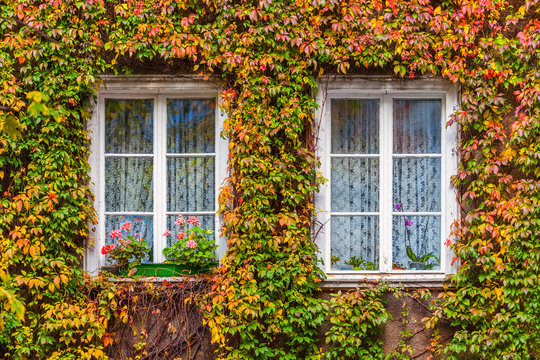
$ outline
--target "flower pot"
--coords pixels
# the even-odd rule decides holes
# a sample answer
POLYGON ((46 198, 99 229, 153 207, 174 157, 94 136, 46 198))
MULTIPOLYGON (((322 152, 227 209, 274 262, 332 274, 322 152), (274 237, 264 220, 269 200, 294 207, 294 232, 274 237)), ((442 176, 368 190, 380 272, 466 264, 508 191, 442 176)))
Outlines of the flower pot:
POLYGON ((212 269, 219 264, 216 262, 210 262, 206 268, 186 265, 179 265, 168 263, 145 263, 134 266, 131 270, 127 267, 123 267, 120 271, 120 275, 125 276, 134 275, 132 276, 155 277, 170 277, 181 276, 210 273, 212 269))
POLYGON ((409 265, 409 269, 414 270, 424 270, 425 268, 425 263, 421 262, 410 262, 409 265))

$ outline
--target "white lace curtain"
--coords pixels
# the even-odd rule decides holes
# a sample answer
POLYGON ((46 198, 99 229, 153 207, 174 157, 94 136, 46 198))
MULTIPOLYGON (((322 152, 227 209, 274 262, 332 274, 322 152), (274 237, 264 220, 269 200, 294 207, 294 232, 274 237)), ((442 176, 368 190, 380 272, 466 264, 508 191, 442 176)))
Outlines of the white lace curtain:
POLYGON ((407 269, 410 261, 406 254, 406 246, 410 247, 416 255, 430 254, 440 255, 440 215, 427 215, 426 212, 441 213, 441 101, 429 99, 394 99, 392 122, 384 125, 393 127, 392 189, 379 189, 380 161, 377 155, 380 151, 379 113, 380 109, 380 99, 331 99, 331 152, 331 210, 333 214, 331 221, 331 249, 334 260, 333 268, 341 268, 348 263, 367 270, 378 270, 380 241, 379 234, 379 216, 371 214, 340 215, 339 213, 367 213, 380 211, 379 191, 392 191, 394 213, 392 224, 392 236, 393 262, 407 269), (413 215, 419 211, 426 215, 413 215), (407 216, 398 213, 409 212, 407 216))
MULTIPOLYGON (((105 106, 105 208, 106 213, 105 226, 107 236, 112 229, 119 229, 122 223, 129 220, 132 224, 133 232, 144 238, 152 248, 154 240, 153 227, 153 215, 132 213, 153 213, 155 201, 166 201, 167 212, 215 211, 215 158, 213 154, 215 150, 215 99, 167 99, 167 119, 160 119, 154 115, 154 99, 106 99, 105 106), (167 186, 166 199, 155 199, 153 191, 153 170, 155 151, 154 136, 158 123, 166 127, 166 173, 160 175, 167 177, 167 186)), ((202 225, 207 229, 214 229, 214 215, 199 216, 202 225)), ((172 214, 166 218, 170 229, 174 229, 176 214, 172 214)), ((107 241, 112 242, 108 236, 107 241)))

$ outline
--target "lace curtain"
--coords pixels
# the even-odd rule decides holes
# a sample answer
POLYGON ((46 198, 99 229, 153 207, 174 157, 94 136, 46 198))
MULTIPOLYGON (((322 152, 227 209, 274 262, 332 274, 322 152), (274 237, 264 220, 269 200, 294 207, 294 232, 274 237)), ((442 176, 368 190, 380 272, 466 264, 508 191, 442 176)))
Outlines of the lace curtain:
MULTIPOLYGON (((406 248, 410 247, 415 255, 430 254, 440 257, 441 165, 441 101, 429 99, 393 99, 392 123, 385 124, 393 128, 392 189, 379 189, 380 166, 379 99, 331 99, 332 128, 331 133, 331 249, 333 258, 332 269, 379 270, 379 231, 380 191, 392 191, 393 209, 392 231, 392 256, 396 268, 409 268, 411 260, 407 257, 406 248), (415 215, 418 211, 424 215, 415 215)), ((438 262, 431 257, 429 262, 434 270, 439 268, 438 262)))
MULTIPOLYGON (((168 215, 167 222, 170 229, 175 229, 174 220, 179 212, 184 212, 186 216, 190 216, 189 212, 204 211, 215 212, 215 158, 213 154, 215 150, 215 99, 167 99, 166 130, 166 168, 167 186, 166 199, 155 199, 153 193, 153 174, 155 146, 153 142, 156 125, 153 99, 106 99, 105 104, 105 227, 108 243, 112 242, 108 235, 112 229, 119 229, 122 223, 126 221, 132 222, 132 231, 145 239, 150 247, 154 245, 153 222, 154 216, 147 213, 154 213, 154 201, 166 201, 168 215)), ((202 225, 207 229, 214 229, 214 214, 199 216, 202 225)), ((152 261, 151 255, 146 261, 152 261)))
POLYGON ((379 266, 379 215, 336 215, 336 213, 379 212, 379 158, 369 156, 379 154, 379 115, 380 101, 376 99, 331 99, 331 117, 332 121, 331 132, 331 210, 333 214, 331 218, 331 236, 332 268, 336 269, 377 270, 379 266), (356 155, 353 157, 347 157, 343 155, 356 155))

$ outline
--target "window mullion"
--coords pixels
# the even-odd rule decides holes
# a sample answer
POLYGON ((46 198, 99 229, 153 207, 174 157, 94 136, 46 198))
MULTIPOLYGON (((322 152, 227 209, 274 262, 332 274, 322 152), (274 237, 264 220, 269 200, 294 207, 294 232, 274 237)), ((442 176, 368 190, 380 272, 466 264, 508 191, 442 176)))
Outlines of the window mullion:
POLYGON ((157 96, 156 101, 155 113, 156 115, 155 122, 154 143, 155 143, 154 156, 154 234, 153 238, 154 244, 153 254, 154 258, 154 262, 163 262, 164 260, 162 251, 164 247, 163 238, 161 235, 166 229, 166 206, 167 184, 166 144, 167 140, 166 133, 167 129, 166 112, 166 98, 163 96, 157 96))
POLYGON ((392 105, 390 96, 383 96, 381 103, 380 130, 380 160, 381 164, 380 181, 380 265, 381 272, 390 272, 392 269, 392 105))

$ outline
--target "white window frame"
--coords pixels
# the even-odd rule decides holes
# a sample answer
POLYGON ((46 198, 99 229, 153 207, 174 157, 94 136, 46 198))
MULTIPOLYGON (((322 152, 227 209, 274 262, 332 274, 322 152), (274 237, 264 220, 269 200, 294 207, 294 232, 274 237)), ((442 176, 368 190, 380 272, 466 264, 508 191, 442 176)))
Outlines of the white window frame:
POLYGON ((450 226, 458 217, 457 191, 451 184, 451 176, 457 173, 457 155, 455 150, 458 138, 457 124, 446 126, 450 116, 457 109, 458 99, 458 86, 438 78, 428 78, 412 80, 398 80, 385 77, 338 77, 325 77, 320 83, 316 100, 319 107, 315 113, 317 136, 317 154, 320 158, 322 174, 327 180, 315 196, 315 204, 317 211, 317 221, 322 227, 316 230, 316 241, 323 263, 322 268, 328 278, 323 284, 330 286, 351 286, 351 282, 372 281, 381 281, 409 283, 413 286, 439 286, 448 275, 456 272, 457 264, 453 259, 453 252, 444 244, 450 235, 450 226), (391 110, 393 98, 421 99, 426 98, 442 100, 441 175, 442 179, 441 194, 441 265, 439 270, 392 270, 392 216, 393 212, 392 195, 392 128, 386 124, 392 124, 392 115, 391 110), (351 99, 372 98, 380 99, 380 117, 379 121, 380 151, 379 219, 380 223, 379 271, 338 270, 332 269, 330 259, 331 175, 330 147, 331 143, 331 124, 330 103, 333 98, 351 99))
MULTIPOLYGON (((101 254, 101 247, 106 244, 105 222, 105 99, 154 99, 154 120, 153 153, 147 157, 154 157, 153 174, 153 193, 154 209, 146 215, 153 215, 153 258, 156 263, 163 262, 165 258, 162 252, 167 240, 162 235, 167 228, 167 217, 171 212, 166 211, 166 193, 167 189, 166 174, 166 108, 166 98, 189 99, 214 98, 216 102, 215 150, 213 154, 215 161, 215 199, 214 212, 184 212, 191 215, 215 215, 215 235, 218 246, 217 257, 221 259, 226 249, 226 243, 219 235, 222 221, 217 214, 219 189, 225 183, 228 152, 228 141, 220 136, 226 115, 219 108, 219 87, 214 83, 196 77, 144 76, 102 76, 103 84, 99 90, 92 117, 87 125, 91 139, 89 163, 91 168, 91 190, 95 196, 94 204, 98 219, 98 225, 91 227, 91 237, 84 257, 84 269, 92 275, 97 275, 100 269, 105 263, 105 256, 101 254)), ((181 157, 195 156, 198 154, 182 154, 181 157)), ((209 156, 208 152, 200 155, 209 156)))

